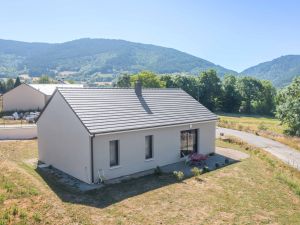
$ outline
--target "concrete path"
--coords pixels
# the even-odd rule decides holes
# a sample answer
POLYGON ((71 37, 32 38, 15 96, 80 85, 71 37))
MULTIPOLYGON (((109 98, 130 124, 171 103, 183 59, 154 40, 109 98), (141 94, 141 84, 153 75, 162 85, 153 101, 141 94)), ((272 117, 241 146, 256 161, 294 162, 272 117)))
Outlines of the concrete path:
POLYGON ((220 133, 224 133, 224 135, 230 135, 235 136, 244 141, 250 144, 263 149, 268 152, 272 154, 284 162, 299 170, 300 170, 300 152, 283 144, 276 141, 249 133, 241 131, 230 129, 218 127, 217 130, 217 136, 221 135, 220 134, 220 133))

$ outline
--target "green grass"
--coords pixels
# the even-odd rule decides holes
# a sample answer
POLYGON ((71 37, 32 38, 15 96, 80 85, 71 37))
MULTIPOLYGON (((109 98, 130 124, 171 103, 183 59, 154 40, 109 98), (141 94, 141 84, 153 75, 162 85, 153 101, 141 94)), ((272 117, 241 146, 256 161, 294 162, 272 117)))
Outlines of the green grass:
POLYGON ((279 120, 274 118, 251 115, 231 114, 219 114, 220 119, 218 125, 221 127, 234 129, 249 132, 255 133, 256 135, 260 135, 269 138, 287 145, 295 149, 300 150, 300 137, 295 137, 289 136, 284 134, 285 126, 281 125, 279 120))
POLYGON ((33 166, 25 164, 29 158, 37 158, 37 151, 36 140, 20 142, 1 142, 0 153, 4 158, 0 171, 0 224, 152 224, 300 224, 300 206, 299 185, 300 173, 283 164, 270 155, 237 140, 230 139, 226 142, 217 139, 217 146, 233 148, 250 154, 250 158, 217 170, 179 181, 171 174, 152 175, 108 186, 102 189, 86 193, 82 193, 62 183, 52 174, 37 172, 33 166))
POLYGON ((275 178, 288 186, 294 193, 300 197, 300 172, 294 168, 291 167, 287 165, 278 159, 266 152, 261 149, 254 146, 250 145, 235 137, 228 136, 225 140, 218 139, 216 142, 218 146, 222 147, 235 149, 240 151, 244 151, 250 154, 255 157, 257 157, 262 160, 268 163, 268 165, 272 168, 274 175, 275 178))
POLYGON ((219 115, 220 119, 220 124, 226 126, 226 125, 237 128, 240 126, 245 130, 250 129, 248 130, 257 131, 262 130, 271 131, 279 134, 283 134, 285 127, 281 125, 279 120, 275 118, 251 115, 233 114, 221 114, 219 115))

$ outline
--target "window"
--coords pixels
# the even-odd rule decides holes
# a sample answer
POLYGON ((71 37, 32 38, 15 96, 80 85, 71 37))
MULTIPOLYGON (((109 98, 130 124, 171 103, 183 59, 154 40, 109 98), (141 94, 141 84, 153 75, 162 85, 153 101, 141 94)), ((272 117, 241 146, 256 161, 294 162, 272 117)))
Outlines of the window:
POLYGON ((145 138, 145 158, 148 159, 154 158, 153 157, 153 136, 151 135, 147 136, 145 138))
POLYGON ((189 130, 181 131, 181 153, 181 157, 183 157, 187 155, 192 153, 197 152, 197 129, 193 129, 195 130, 189 130))
POLYGON ((110 154, 110 165, 111 167, 119 165, 119 142, 118 140, 114 140, 109 142, 110 154))

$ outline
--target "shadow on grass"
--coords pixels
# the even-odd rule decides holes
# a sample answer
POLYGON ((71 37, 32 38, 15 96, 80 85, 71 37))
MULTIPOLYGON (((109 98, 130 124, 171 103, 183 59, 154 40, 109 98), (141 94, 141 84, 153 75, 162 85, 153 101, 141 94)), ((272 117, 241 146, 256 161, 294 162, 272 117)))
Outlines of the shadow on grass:
POLYGON ((101 188, 89 191, 84 192, 80 191, 76 188, 69 185, 65 184, 58 180, 56 176, 43 169, 38 169, 37 167, 36 171, 47 184, 63 202, 66 202, 76 204, 81 204, 94 207, 103 208, 107 207, 113 204, 120 202, 125 199, 140 195, 147 192, 166 186, 171 185, 178 182, 172 174, 152 175, 148 175, 143 177, 127 180, 120 183, 114 184, 110 184, 101 188))
MULTIPOLYGON (((53 168, 51 169, 36 169, 37 172, 62 201, 75 204, 81 204, 100 208, 104 208, 132 197, 140 195, 147 192, 180 182, 173 176, 172 171, 182 171, 185 175, 185 179, 189 178, 193 175, 191 169, 197 165, 186 166, 184 162, 179 162, 162 167, 163 175, 149 175, 138 178, 133 178, 129 180, 125 180, 120 183, 106 185, 103 187, 89 191, 83 192, 76 186, 80 181, 64 173, 53 168)), ((209 171, 218 169, 239 161, 220 154, 215 154, 206 160, 206 166, 209 171), (228 160, 227 164, 224 160, 228 160)), ((199 182, 203 180, 199 177, 197 177, 199 182)), ((181 183, 184 183, 184 179, 181 183)))

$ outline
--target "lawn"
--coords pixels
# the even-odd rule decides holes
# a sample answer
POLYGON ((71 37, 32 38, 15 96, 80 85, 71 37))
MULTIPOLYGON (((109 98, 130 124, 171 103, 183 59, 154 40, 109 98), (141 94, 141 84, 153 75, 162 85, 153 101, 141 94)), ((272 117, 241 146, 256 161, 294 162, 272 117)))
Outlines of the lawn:
POLYGON ((0 224, 151 224, 300 224, 300 198, 296 188, 298 184, 293 180, 286 180, 291 173, 298 183, 299 173, 286 167, 270 156, 239 144, 217 141, 218 146, 229 147, 245 151, 246 147, 251 157, 238 163, 195 177, 186 179, 180 183, 171 175, 166 174, 159 176, 153 175, 109 186, 99 190, 87 193, 81 193, 60 183, 50 174, 44 174, 36 170, 31 160, 37 157, 37 144, 35 139, 30 141, 12 141, 0 142, 0 224), (278 178, 281 173, 282 180, 278 178))
POLYGON ((295 137, 289 136, 284 134, 285 126, 281 125, 279 120, 271 117, 267 117, 251 115, 231 114, 219 114, 220 120, 218 125, 221 127, 229 128, 244 131, 251 132, 262 136, 267 137, 280 142, 298 150, 300 150, 300 137, 295 137))

